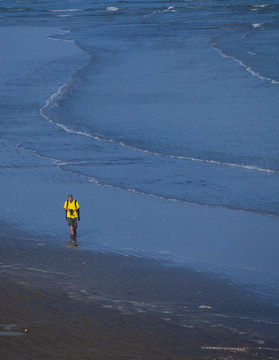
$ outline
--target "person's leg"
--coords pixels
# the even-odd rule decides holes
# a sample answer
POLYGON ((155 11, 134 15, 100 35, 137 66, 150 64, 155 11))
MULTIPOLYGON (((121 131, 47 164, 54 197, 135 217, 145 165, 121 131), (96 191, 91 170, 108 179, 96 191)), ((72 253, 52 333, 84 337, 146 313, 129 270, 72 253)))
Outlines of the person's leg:
POLYGON ((72 236, 74 236, 74 232, 73 219, 72 218, 68 218, 68 224, 70 229, 71 235, 72 236))
POLYGON ((77 233, 77 228, 78 224, 77 219, 78 218, 73 219, 73 231, 74 237, 77 233))

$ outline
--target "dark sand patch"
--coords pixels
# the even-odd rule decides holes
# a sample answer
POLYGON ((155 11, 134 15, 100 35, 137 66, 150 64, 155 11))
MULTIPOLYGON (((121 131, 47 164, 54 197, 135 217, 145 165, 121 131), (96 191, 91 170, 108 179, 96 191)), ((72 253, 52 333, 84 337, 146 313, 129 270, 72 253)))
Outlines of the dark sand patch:
POLYGON ((93 253, 70 247, 49 246, 42 238, 38 241, 24 241, 15 239, 1 238, 0 253, 0 316, 0 344, 1 358, 6 359, 155 359, 240 359, 279 359, 278 323, 278 308, 261 298, 241 287, 230 284, 225 280, 211 274, 199 273, 184 268, 168 267, 157 261, 115 254, 93 253), (13 336, 7 334, 1 335, 1 331, 18 334, 13 336))

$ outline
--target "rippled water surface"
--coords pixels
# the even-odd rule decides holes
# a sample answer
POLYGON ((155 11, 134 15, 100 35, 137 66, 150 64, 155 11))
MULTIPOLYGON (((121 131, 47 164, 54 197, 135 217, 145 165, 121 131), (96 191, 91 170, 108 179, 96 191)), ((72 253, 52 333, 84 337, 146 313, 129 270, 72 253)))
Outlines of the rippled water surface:
POLYGON ((45 231, 57 232, 61 219, 54 200, 64 201, 65 193, 75 191, 84 207, 84 241, 87 247, 121 248, 146 251, 167 252, 209 262, 237 266, 257 267, 265 253, 263 268, 279 273, 274 256, 278 249, 276 243, 279 209, 278 89, 279 84, 278 47, 278 5, 243 1, 70 1, 18 1, 0 2, 1 60, 1 135, 0 139, 2 180, 8 190, 4 193, 5 205, 1 212, 2 218, 45 231), (119 209, 109 201, 114 190, 123 192, 123 206, 131 217, 119 214, 119 209), (102 189, 98 198, 90 198, 90 189, 97 184, 102 189), (182 207, 199 205, 199 211, 184 214, 182 207), (89 225, 88 210, 94 206, 94 223, 89 225), (139 196, 136 203, 128 199, 127 190, 139 196), (221 209, 232 212, 228 219, 217 212, 221 209), (110 217, 110 228, 104 223, 103 213, 110 217), (217 209, 213 219, 208 214, 208 208, 217 209), (89 242, 93 231, 94 243, 89 242), (205 240, 208 233, 211 243, 205 240))

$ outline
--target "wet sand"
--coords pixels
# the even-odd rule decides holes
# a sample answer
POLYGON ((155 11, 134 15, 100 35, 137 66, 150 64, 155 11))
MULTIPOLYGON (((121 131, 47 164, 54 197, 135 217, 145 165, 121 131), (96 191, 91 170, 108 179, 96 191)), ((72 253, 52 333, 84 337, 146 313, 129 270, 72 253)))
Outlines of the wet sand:
POLYGON ((257 359, 279 359, 279 341, 277 336, 279 327, 279 314, 278 307, 242 287, 230 283, 225 279, 212 274, 194 272, 189 269, 170 266, 158 261, 110 253, 95 253, 82 250, 66 242, 64 247, 49 245, 43 238, 29 241, 17 239, 19 233, 9 237, 0 237, 0 314, 0 358, 11 360, 54 359, 158 359, 224 359, 228 360, 257 359))

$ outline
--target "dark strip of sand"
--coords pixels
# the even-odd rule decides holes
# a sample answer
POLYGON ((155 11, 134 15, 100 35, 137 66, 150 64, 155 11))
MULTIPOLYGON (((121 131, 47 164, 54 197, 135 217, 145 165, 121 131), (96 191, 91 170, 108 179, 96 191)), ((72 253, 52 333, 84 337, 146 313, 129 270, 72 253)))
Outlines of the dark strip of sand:
POLYGON ((241 287, 230 284, 225 280, 211 274, 199 273, 183 268, 166 266, 158 261, 114 254, 92 253, 68 246, 62 247, 50 245, 42 239, 38 241, 26 241, 6 237, 0 239, 0 358, 11 360, 56 359, 179 359, 279 359, 278 323, 279 313, 277 307, 241 287))

